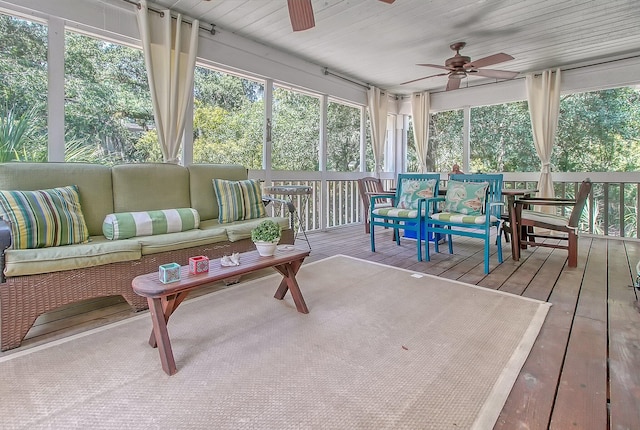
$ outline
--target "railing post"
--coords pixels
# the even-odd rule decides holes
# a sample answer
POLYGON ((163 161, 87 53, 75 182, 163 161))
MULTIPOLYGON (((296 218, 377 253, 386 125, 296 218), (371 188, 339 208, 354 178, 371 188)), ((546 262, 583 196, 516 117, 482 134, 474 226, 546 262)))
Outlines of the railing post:
POLYGON ((320 130, 319 155, 319 167, 321 178, 320 218, 320 230, 326 230, 327 225, 328 207, 328 203, 327 196, 328 196, 326 171, 327 161, 327 137, 328 97, 325 93, 320 100, 320 122, 319 126, 320 130))
POLYGON ((603 185, 603 196, 604 200, 603 205, 604 211, 603 215, 604 229, 604 236, 609 236, 609 209, 608 211, 609 205, 609 183, 605 182, 603 185))
POLYGON ((619 218, 620 218, 619 223, 620 230, 619 233, 620 237, 625 237, 625 197, 624 199, 625 194, 625 190, 624 183, 619 183, 619 211, 620 211, 619 218))

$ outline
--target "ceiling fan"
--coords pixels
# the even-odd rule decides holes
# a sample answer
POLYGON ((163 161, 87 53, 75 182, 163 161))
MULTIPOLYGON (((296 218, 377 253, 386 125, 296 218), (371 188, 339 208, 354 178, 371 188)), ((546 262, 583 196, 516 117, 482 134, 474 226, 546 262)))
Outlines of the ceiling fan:
POLYGON ((511 55, 503 53, 494 54, 474 61, 468 56, 461 55, 459 51, 466 46, 466 42, 457 42, 450 45, 450 48, 457 52, 454 56, 446 60, 444 66, 433 64, 417 64, 420 66, 432 67, 447 70, 447 72, 428 76, 401 83, 401 85, 407 84, 434 77, 443 76, 448 76, 448 80, 446 90, 454 90, 460 87, 461 80, 469 75, 474 75, 499 79, 514 79, 519 73, 510 71, 487 69, 482 69, 482 67, 490 66, 496 64, 514 59, 511 55))
MULTIPOLYGON (((309 29, 315 26, 314 16, 312 6, 312 0, 288 0, 288 8, 293 31, 301 31, 309 29)), ((395 0, 378 0, 391 5, 395 0)))

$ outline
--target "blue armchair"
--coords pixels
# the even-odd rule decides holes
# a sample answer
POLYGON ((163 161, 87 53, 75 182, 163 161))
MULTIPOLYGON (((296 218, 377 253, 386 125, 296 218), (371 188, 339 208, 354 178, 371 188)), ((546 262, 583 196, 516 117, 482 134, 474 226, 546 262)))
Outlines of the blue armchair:
MULTIPOLYGON (((427 199, 438 196, 439 174, 413 174, 405 173, 398 175, 396 194, 390 207, 376 208, 370 211, 370 231, 371 251, 375 253, 375 227, 380 226, 394 229, 394 236, 397 244, 400 245, 400 238, 399 229, 415 231, 418 261, 422 261, 422 243, 426 238, 421 236, 427 213, 427 199)), ((370 207, 375 208, 375 200, 381 197, 390 197, 386 195, 375 195, 371 195, 370 207)))
MULTIPOLYGON (((446 197, 436 197, 429 200, 429 207, 426 222, 426 233, 447 235, 449 254, 453 253, 452 235, 456 235, 484 239, 484 274, 489 274, 489 263, 491 239, 491 227, 497 227, 497 252, 499 264, 503 262, 501 236, 500 238, 503 176, 502 174, 456 174, 450 176, 448 184, 446 197), (443 209, 440 213, 436 211, 439 202, 444 202, 443 209)), ((426 260, 430 261, 429 247, 426 246, 426 260)), ((435 251, 439 252, 437 240, 434 244, 435 251)))

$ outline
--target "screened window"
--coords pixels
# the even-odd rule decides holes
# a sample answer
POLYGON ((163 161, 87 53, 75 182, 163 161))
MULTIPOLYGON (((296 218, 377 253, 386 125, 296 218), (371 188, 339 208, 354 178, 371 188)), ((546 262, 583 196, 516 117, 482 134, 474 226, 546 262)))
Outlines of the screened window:
POLYGON ((640 87, 623 87, 619 88, 574 94, 561 97, 558 130, 552 160, 553 169, 557 171, 570 172, 620 172, 640 170, 640 97, 640 87))
POLYGON ((360 167, 360 133, 361 109, 336 102, 330 101, 328 105, 327 132, 327 170, 332 171, 358 171, 360 167))
POLYGON ((133 162, 162 161, 154 125, 152 106, 143 56, 140 50, 94 38, 67 30, 65 39, 65 160, 70 161, 84 161, 109 164, 133 162))
MULTIPOLYGON (((457 164, 462 165, 463 131, 463 110, 454 110, 450 111, 439 112, 431 114, 429 126, 429 138, 427 154, 427 167, 428 171, 437 172, 446 172, 450 171, 453 164, 457 164)), ((413 128, 413 118, 410 116, 407 138, 407 172, 418 172, 420 164, 417 158, 413 128)))
POLYGON ((540 163, 534 147, 527 101, 471 108, 471 170, 485 172, 516 172, 539 171, 540 163))
POLYGON ((264 84, 204 67, 196 67, 194 82, 194 138, 193 147, 194 163, 207 163, 240 164, 250 169, 262 169, 262 158, 264 118, 264 84))
POLYGON ((47 26, 28 20, 0 14, 0 162, 15 160, 30 161, 47 161, 47 37, 47 26))
POLYGON ((272 153, 272 169, 277 170, 314 171, 319 170, 319 138, 320 116, 320 102, 319 98, 279 87, 275 87, 273 97, 272 153))

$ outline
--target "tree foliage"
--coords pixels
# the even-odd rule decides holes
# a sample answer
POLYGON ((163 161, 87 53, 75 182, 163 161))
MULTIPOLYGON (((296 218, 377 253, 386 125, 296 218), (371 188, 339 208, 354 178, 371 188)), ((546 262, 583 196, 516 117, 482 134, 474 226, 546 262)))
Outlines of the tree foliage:
POLYGON ((358 171, 360 163, 360 129, 361 113, 360 109, 334 102, 328 103, 327 122, 327 170, 347 172, 348 171, 358 171))
POLYGON ((317 171, 319 167, 318 149, 319 145, 320 110, 320 102, 318 98, 295 92, 280 87, 275 89, 274 94, 272 144, 272 168, 279 170, 317 171))

